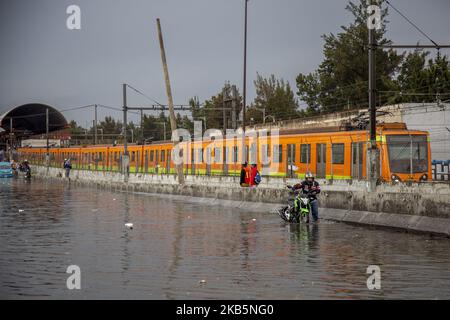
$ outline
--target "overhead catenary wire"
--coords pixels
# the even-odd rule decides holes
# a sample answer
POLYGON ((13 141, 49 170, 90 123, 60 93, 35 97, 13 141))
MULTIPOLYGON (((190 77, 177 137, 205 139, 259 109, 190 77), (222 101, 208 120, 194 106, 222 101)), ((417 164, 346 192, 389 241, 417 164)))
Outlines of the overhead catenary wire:
POLYGON ((386 3, 393 9, 401 16, 418 31, 424 36, 437 47, 439 47, 439 45, 433 40, 422 30, 414 23, 407 17, 401 11, 391 4, 389 0, 386 0, 386 3))

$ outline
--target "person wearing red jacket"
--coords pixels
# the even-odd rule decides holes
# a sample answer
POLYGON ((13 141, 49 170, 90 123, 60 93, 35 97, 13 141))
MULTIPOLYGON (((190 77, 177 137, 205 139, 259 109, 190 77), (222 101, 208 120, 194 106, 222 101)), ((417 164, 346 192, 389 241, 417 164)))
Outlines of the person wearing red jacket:
POLYGON ((251 170, 248 166, 247 162, 245 162, 242 166, 241 172, 240 175, 240 183, 241 187, 249 187, 250 185, 251 170))
POLYGON ((254 186, 256 185, 255 178, 258 172, 256 163, 251 165, 250 174, 250 186, 254 186))

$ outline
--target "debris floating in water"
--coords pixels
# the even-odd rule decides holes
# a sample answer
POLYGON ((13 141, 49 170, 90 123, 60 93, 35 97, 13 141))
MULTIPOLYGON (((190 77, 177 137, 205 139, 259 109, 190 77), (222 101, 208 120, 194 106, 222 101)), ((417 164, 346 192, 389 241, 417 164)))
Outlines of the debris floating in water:
POLYGON ((115 197, 114 199, 113 197, 113 201, 116 201, 115 197))
POLYGON ((26 210, 20 209, 19 208, 19 213, 21 213, 25 211, 26 210))
POLYGON ((203 279, 199 281, 199 284, 205 284, 206 282, 207 281, 203 279))
POLYGON ((257 220, 255 218, 251 220, 254 222, 257 220))
POLYGON ((126 223, 125 226, 129 229, 133 229, 133 223, 126 223))

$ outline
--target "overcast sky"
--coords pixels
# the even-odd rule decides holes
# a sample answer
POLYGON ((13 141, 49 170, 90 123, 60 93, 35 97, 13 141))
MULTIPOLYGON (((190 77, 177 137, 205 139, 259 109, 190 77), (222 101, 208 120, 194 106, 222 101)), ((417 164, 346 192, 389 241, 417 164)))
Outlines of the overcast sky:
MULTIPOLYGON (((17 105, 33 102, 47 103, 61 110, 96 103, 118 107, 122 105, 121 83, 129 83, 162 103, 166 103, 165 90, 156 27, 156 17, 161 18, 175 104, 186 104, 191 96, 199 96, 201 102, 217 93, 226 81, 242 86, 244 0, 11 0, 1 0, 0 5, 0 112, 17 105), (66 9, 71 3, 81 7, 81 30, 68 30, 66 9)), ((248 22, 248 102, 255 97, 253 81, 259 71, 264 77, 273 74, 290 82, 294 90, 296 75, 313 71, 322 60, 322 33, 339 32, 341 25, 348 25, 352 16, 344 9, 349 0, 250 0, 248 22)), ((450 44, 450 0, 390 0, 436 41, 450 44)), ((426 39, 391 9, 389 18, 388 37, 398 44, 428 43, 426 39)), ((82 111, 64 113, 68 120, 75 119, 84 127, 93 113, 86 109, 82 111)), ((151 104, 146 99, 130 92, 129 105, 151 104)), ((118 118, 119 114, 100 108, 100 117, 110 114, 118 118)))

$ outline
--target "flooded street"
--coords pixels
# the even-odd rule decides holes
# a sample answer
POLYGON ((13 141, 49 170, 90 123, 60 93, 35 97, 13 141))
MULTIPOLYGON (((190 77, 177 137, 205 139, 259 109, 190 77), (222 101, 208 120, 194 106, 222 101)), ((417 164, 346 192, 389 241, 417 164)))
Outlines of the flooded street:
POLYGON ((318 225, 306 226, 288 225, 270 212, 247 212, 243 210, 145 195, 113 192, 55 182, 10 180, 2 179, 0 183, 0 298, 16 299, 299 299, 413 298, 438 299, 450 299, 450 239, 322 221, 318 225), (368 276, 365 271, 369 265, 378 265, 381 269, 381 290, 368 290, 366 283, 368 276), (66 281, 70 274, 65 272, 71 264, 81 268, 81 290, 67 290, 66 281), (123 225, 129 222, 135 224, 132 231, 123 225))

